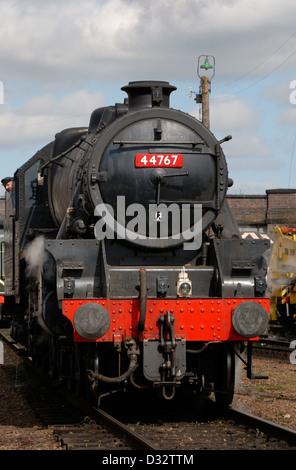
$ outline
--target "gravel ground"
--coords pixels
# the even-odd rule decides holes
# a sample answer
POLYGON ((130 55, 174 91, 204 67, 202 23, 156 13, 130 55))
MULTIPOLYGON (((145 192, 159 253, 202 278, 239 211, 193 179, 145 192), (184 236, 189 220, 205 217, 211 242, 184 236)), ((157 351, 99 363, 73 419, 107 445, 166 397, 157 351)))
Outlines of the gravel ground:
POLYGON ((245 371, 239 373, 236 382, 236 391, 233 405, 241 406, 244 410, 263 418, 277 423, 283 426, 296 430, 296 365, 291 363, 290 354, 278 356, 268 356, 265 352, 264 356, 253 357, 253 372, 257 374, 267 375, 269 379, 257 379, 251 380, 247 379, 245 371))
MULTIPOLYGON (((244 371, 240 371, 237 377, 236 393, 233 404, 240 407, 249 412, 296 430, 296 366, 291 364, 289 356, 280 358, 258 357, 253 358, 254 373, 269 375, 268 380, 248 380, 244 371)), ((53 439, 53 427, 43 427, 31 411, 21 393, 22 384, 26 379, 24 375, 24 369, 20 361, 5 351, 5 364, 0 365, 0 450, 61 450, 60 444, 53 439)))
POLYGON ((20 359, 11 354, 4 346, 4 364, 0 365, 0 450, 56 450, 61 449, 60 445, 53 439, 53 428, 42 426, 31 410, 21 392, 23 383, 27 380, 25 368, 22 364, 20 359))

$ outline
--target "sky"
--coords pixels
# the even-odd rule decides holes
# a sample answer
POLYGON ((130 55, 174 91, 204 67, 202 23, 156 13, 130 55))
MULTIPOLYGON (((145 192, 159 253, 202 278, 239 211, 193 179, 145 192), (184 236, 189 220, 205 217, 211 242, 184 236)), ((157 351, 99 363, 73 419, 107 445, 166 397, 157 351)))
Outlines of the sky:
MULTIPOLYGON (((127 95, 120 89, 133 80, 164 80, 177 87, 170 100, 171 106, 201 119, 201 106, 194 101, 200 86, 200 79, 197 73, 199 56, 209 55, 215 58, 215 74, 211 80, 210 107, 210 129, 219 140, 230 134, 233 138, 222 146, 227 159, 229 176, 234 182, 229 194, 264 194, 269 189, 296 189, 296 0, 160 0, 55 0, 0 0, 0 157, 1 165, 0 178, 11 175, 42 147, 54 139, 55 134, 65 128, 87 126, 91 112, 97 108, 122 102, 127 95)), ((0 195, 5 193, 1 186, 0 195)))

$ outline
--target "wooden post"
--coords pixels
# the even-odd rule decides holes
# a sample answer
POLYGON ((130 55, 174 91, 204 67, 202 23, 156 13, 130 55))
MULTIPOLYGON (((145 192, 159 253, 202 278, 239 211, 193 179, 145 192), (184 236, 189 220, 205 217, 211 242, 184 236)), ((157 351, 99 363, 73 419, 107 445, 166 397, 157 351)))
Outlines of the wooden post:
POLYGON ((206 127, 210 129, 210 121, 209 102, 209 93, 210 85, 209 78, 205 76, 202 76, 201 79, 202 102, 202 122, 206 127))

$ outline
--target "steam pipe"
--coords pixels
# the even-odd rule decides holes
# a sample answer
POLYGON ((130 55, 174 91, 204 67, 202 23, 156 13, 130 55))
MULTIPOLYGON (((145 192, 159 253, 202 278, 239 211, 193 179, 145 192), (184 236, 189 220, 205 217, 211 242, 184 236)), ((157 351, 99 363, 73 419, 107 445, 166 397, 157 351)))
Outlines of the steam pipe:
POLYGON ((109 377, 95 372, 91 370, 88 370, 88 376, 90 380, 95 380, 102 381, 108 383, 116 383, 120 384, 129 378, 133 373, 136 369, 138 365, 137 361, 137 357, 139 353, 137 346, 134 340, 130 340, 128 346, 130 348, 127 353, 130 360, 128 368, 125 373, 117 377, 109 377))
POLYGON ((88 372, 88 376, 90 380, 95 380, 102 381, 108 383, 120 383, 126 380, 130 377, 137 367, 138 366, 136 357, 132 358, 131 356, 129 366, 126 372, 121 375, 122 376, 114 377, 108 377, 90 370, 88 372))

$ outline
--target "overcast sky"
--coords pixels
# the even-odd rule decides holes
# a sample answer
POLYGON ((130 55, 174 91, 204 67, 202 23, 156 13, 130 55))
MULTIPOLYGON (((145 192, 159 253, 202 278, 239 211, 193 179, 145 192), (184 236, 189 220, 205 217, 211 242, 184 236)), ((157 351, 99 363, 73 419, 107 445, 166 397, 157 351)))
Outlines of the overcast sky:
POLYGON ((234 138, 223 145, 228 162, 229 176, 236 182, 229 192, 237 194, 265 194, 266 189, 285 188, 296 188, 296 0, 169 0, 41 0, 0 0, 0 80, 3 85, 4 102, 0 106, 0 138, 1 178, 12 174, 40 148, 53 139, 56 132, 72 126, 87 126, 90 113, 96 108, 122 101, 127 96, 120 88, 134 80, 166 80, 178 88, 171 96, 171 106, 200 118, 200 106, 193 100, 200 84, 197 74, 198 56, 208 54, 215 57, 215 75, 211 81, 210 110, 210 130, 220 139, 229 134, 234 138), (193 92, 189 97, 189 87, 193 92))

